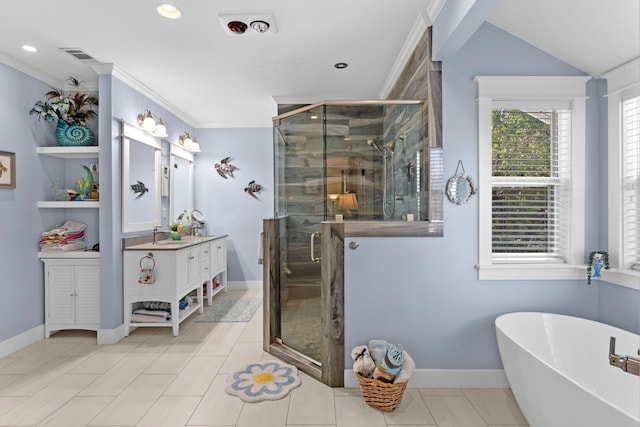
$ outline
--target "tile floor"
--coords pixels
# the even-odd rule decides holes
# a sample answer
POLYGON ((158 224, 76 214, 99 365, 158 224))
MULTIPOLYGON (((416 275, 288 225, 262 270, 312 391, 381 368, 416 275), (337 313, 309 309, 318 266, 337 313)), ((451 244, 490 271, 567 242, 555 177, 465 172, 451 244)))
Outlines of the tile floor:
MULTIPOLYGON (((178 337, 171 337, 171 328, 138 328, 118 344, 97 346, 94 333, 82 331, 62 331, 0 360, 0 425, 53 427, 108 426, 180 427, 185 426, 294 427, 384 427, 388 426, 489 427, 521 427, 527 425, 509 389, 407 389, 401 404, 394 412, 386 413, 366 406, 358 389, 331 389, 301 373, 303 384, 282 400, 247 404, 225 393, 226 378, 247 362, 273 358, 262 351, 262 313, 260 309, 249 323, 195 323, 197 313, 182 323, 178 337)), ((255 296, 256 292, 240 292, 255 296)))

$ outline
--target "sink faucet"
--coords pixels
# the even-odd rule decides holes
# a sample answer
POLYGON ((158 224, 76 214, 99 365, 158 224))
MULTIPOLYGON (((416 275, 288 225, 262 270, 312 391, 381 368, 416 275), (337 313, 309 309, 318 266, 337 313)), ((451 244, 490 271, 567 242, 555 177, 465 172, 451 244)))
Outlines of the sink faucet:
MULTIPOLYGON (((617 367, 621 369, 625 372, 638 376, 640 376, 640 359, 627 356, 622 356, 615 354, 615 345, 616 337, 610 337, 609 356, 609 361, 610 365, 617 367)), ((638 353, 640 356, 640 349, 638 353)))
POLYGON ((158 226, 154 226, 153 231, 153 243, 154 245, 157 244, 157 240, 158 226))

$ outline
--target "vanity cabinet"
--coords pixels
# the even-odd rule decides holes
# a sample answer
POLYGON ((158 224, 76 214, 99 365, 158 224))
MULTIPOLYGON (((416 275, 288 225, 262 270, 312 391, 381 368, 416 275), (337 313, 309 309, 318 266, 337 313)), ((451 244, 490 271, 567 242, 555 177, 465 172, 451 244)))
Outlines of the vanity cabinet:
MULTIPOLYGON (((224 237, 197 237, 176 241, 164 240, 156 244, 146 243, 125 248, 123 255, 124 293, 124 312, 125 334, 129 334, 132 327, 172 327, 174 336, 178 336, 180 323, 195 311, 203 313, 203 289, 207 288, 208 296, 212 295, 211 289, 212 275, 212 261, 218 262, 219 252, 225 245, 215 244, 220 240, 224 241, 224 237), (143 323, 130 321, 133 311, 140 307, 144 301, 171 303, 171 319, 166 322, 143 323), (153 267, 154 283, 148 284, 139 284, 140 269, 153 267), (195 290, 198 298, 184 310, 179 310, 179 300, 195 290), (216 248, 216 257, 212 258, 212 247, 216 248)), ((226 289, 226 280, 223 287, 222 283, 212 293, 216 293, 226 289)), ((216 266, 219 275, 221 266, 216 266)))
POLYGON ((100 327, 100 317, 99 258, 72 258, 66 257, 54 258, 40 258, 44 264, 45 276, 45 338, 49 338, 51 331, 67 329, 81 329, 98 331, 100 327))

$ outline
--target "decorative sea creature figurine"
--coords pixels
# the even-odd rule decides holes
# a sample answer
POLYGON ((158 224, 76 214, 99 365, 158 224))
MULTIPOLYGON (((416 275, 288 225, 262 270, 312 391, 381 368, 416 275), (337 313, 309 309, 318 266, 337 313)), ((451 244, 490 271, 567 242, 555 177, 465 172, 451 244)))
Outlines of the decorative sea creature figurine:
POLYGON ((78 178, 75 185, 75 188, 78 193, 76 200, 82 201, 83 200, 90 199, 89 194, 93 189, 94 185, 94 180, 93 175, 91 171, 88 167, 84 165, 80 165, 85 171, 87 175, 87 179, 82 178, 78 178))
POLYGON ((215 164, 215 168, 218 173, 222 178, 227 179, 227 175, 233 177, 233 171, 235 167, 229 163, 229 161, 231 157, 227 157, 223 159, 220 162, 215 164))
POLYGON ((243 189, 245 190, 244 191, 248 193, 251 196, 256 198, 255 193, 259 194, 262 188, 261 185, 257 184, 254 180, 249 182, 247 187, 243 189))
POLYGON ((145 193, 149 191, 149 190, 145 185, 145 184, 138 180, 136 184, 131 184, 130 187, 134 194, 137 194, 136 199, 142 197, 145 193))

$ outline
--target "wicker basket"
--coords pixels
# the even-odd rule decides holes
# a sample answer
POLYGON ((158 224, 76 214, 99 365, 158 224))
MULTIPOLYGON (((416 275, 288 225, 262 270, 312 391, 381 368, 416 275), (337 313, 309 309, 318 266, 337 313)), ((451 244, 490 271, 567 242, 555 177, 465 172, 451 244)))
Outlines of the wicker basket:
POLYGON ((386 412, 390 412, 396 409, 400 404, 407 385, 407 381, 400 382, 395 384, 382 382, 376 379, 368 378, 362 376, 356 373, 362 394, 366 402, 369 406, 386 412))

